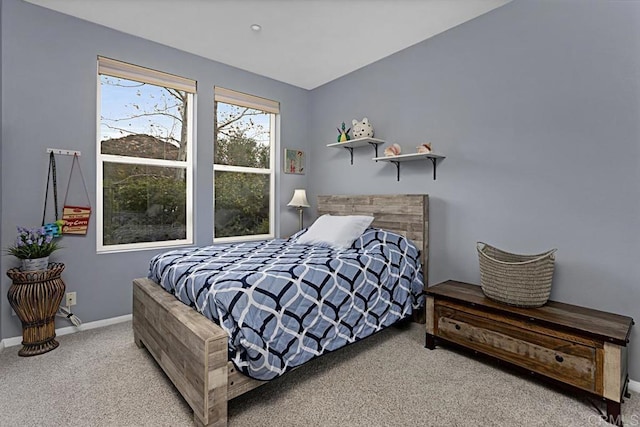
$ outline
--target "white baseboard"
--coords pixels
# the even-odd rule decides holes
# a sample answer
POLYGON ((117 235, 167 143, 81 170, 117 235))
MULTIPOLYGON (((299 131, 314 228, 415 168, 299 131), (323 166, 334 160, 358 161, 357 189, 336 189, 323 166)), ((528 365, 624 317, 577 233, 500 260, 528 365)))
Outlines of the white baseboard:
MULTIPOLYGON (((106 319, 86 323, 82 324, 78 327, 72 326, 56 329, 56 336, 60 336, 97 328, 108 326, 132 320, 132 314, 106 319)), ((4 339, 0 343, 0 351, 5 347, 9 347, 19 345, 22 343, 22 336, 4 339)))
POLYGON ((640 393, 640 382, 629 379, 628 389, 630 390, 637 393, 640 393))
POLYGON ((10 347, 18 345, 20 345, 22 341, 22 337, 13 337, 11 338, 7 338, 2 341, 4 347, 10 347))

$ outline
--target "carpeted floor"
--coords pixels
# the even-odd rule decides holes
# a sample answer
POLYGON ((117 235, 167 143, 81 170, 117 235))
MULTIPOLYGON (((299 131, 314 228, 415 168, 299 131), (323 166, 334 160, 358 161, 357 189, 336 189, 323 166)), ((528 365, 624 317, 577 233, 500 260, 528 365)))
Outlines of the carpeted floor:
MULTIPOLYGON (((573 426, 606 426, 596 411, 586 400, 563 393, 528 378, 519 376, 439 346, 434 352, 424 349, 424 325, 411 324, 400 328, 391 328, 347 348, 313 361, 301 368, 231 401, 229 405, 229 426, 573 426)), ((192 426, 192 415, 189 408, 146 351, 138 349, 133 343, 131 324, 127 323, 59 337, 61 347, 47 354, 26 359, 17 356, 18 347, 10 347, 0 352, 0 426, 192 426)), ((625 426, 640 425, 640 395, 633 393, 623 406, 625 426)))

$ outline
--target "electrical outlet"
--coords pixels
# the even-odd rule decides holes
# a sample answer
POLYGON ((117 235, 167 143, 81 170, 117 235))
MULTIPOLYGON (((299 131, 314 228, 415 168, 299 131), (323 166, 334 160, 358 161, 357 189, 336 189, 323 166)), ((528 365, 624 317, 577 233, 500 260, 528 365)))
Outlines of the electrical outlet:
POLYGON ((76 305, 76 292, 70 292, 66 293, 66 306, 69 307, 76 305))

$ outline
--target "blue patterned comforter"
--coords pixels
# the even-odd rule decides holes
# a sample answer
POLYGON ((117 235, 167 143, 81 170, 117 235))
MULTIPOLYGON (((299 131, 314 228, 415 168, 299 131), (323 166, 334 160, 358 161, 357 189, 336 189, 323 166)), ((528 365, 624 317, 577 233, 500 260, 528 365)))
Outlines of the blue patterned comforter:
POLYGON ((228 333, 230 359, 241 372, 255 379, 270 380, 315 357, 366 337, 410 315, 413 309, 422 304, 423 281, 418 251, 414 244, 397 233, 369 228, 348 250, 297 244, 296 238, 229 244, 174 250, 155 256, 151 261, 149 277, 183 302, 217 323, 228 333))

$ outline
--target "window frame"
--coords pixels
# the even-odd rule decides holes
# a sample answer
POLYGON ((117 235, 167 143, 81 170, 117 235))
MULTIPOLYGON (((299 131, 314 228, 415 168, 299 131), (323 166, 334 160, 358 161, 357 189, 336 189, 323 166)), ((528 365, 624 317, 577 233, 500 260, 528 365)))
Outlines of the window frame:
POLYGON ((195 147, 195 119, 196 85, 195 81, 154 70, 99 56, 97 63, 97 87, 96 142, 97 146, 96 154, 96 253, 114 253, 194 245, 194 220, 193 197, 194 170, 193 163, 195 147), (187 156, 185 161, 148 158, 107 154, 101 154, 101 105, 102 101, 101 80, 102 75, 131 80, 147 84, 164 87, 170 87, 188 92, 187 113, 187 156), (185 239, 107 245, 104 244, 104 193, 103 183, 105 163, 127 164, 148 166, 178 168, 185 170, 186 189, 185 202, 186 235, 185 239))
POLYGON ((217 140, 217 133, 214 126, 214 161, 212 165, 213 173, 213 204, 213 243, 219 243, 240 242, 271 239, 275 237, 276 232, 275 228, 276 216, 275 212, 276 190, 275 157, 277 152, 277 127, 279 112, 279 102, 215 86, 214 91, 214 115, 218 113, 215 103, 220 102, 237 106, 250 108, 263 111, 270 115, 269 124, 269 168, 261 168, 215 164, 215 152, 217 140), (268 175, 270 180, 269 191, 269 233, 237 236, 215 237, 215 172, 225 172, 248 173, 268 175))

